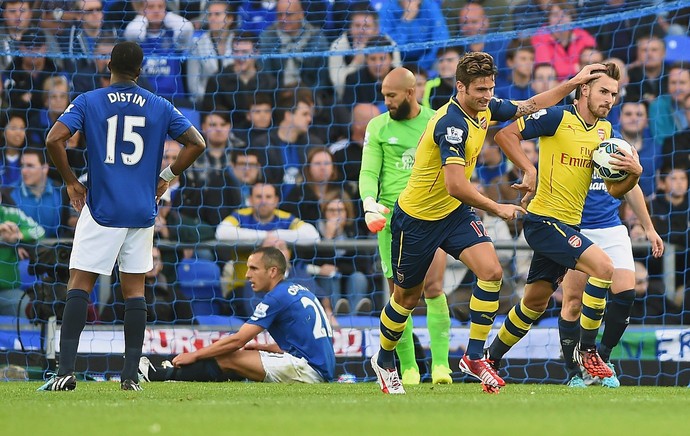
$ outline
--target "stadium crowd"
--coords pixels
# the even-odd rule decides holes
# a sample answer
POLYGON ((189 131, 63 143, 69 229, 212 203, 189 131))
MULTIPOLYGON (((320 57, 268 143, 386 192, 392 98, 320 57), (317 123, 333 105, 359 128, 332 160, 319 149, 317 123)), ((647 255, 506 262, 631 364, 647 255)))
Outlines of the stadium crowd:
MULTIPOLYGON (((144 49, 145 60, 139 85, 171 100, 200 130, 208 143, 206 153, 179 177, 161 203, 155 230, 161 253, 146 283, 150 322, 197 322, 197 314, 252 315, 244 280, 247 256, 257 244, 291 248, 290 273, 311 281, 309 287, 321 299, 328 314, 373 315, 383 307, 385 287, 376 255, 366 250, 323 248, 323 242, 374 238, 366 227, 358 185, 367 122, 387 109, 380 85, 386 74, 401 64, 416 74, 418 103, 437 110, 455 93, 455 66, 463 52, 484 51, 492 55, 499 69, 495 91, 497 98, 525 100, 572 77, 586 64, 608 60, 620 65, 622 73, 620 95, 608 118, 617 130, 638 152, 644 171, 640 181, 655 227, 666 243, 676 246, 675 289, 664 289, 663 265, 644 250, 636 250, 636 299, 632 323, 690 323, 690 260, 688 182, 690 159, 690 47, 677 48, 688 36, 689 9, 625 19, 626 13, 652 2, 623 0, 565 1, 525 0, 521 3, 489 7, 482 1, 400 0, 321 0, 227 1, 3 0, 0 5, 0 99, 0 180, 4 222, 0 224, 0 315, 14 315, 21 299, 20 260, 35 257, 29 248, 42 238, 70 240, 78 214, 71 208, 60 178, 46 157, 45 136, 50 127, 78 94, 108 85, 107 56, 119 40, 137 41, 144 49), (183 287, 178 287, 178 273, 210 261, 220 302, 208 313, 195 312, 183 287), (581 29, 570 23, 611 13, 605 23, 581 29), (519 30, 518 39, 495 39, 495 31, 519 30), (172 312, 162 301, 178 304, 172 312), (447 44, 449 40, 468 41, 464 44, 447 44)), ((495 201, 519 203, 519 196, 509 188, 522 177, 493 142, 494 127, 490 127, 474 178, 477 189, 495 201)), ((497 252, 505 272, 500 313, 506 313, 523 292, 530 251, 503 248, 497 252)), ((449 261, 445 286, 452 315, 465 322, 473 274, 449 261)), ((508 223, 487 214, 481 218, 495 242, 522 242, 521 222, 508 223)), ((67 143, 70 165, 85 178, 85 139, 77 134, 67 143)), ((645 242, 645 233, 625 203, 620 212, 634 242, 645 242)), ((113 306, 100 314, 101 323, 119 321, 117 284, 113 285, 113 306)), ((174 159, 181 146, 171 139, 166 145, 163 168, 174 159)), ((525 152, 535 159, 539 143, 523 141, 525 152)), ((545 316, 558 316, 558 292, 545 316)), ((399 165, 412 167, 413 155, 399 165)))

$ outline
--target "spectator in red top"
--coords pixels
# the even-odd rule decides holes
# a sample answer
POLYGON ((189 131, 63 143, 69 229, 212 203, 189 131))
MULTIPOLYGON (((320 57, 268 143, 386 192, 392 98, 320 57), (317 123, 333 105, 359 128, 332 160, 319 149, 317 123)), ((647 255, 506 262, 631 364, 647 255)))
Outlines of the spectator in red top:
MULTIPOLYGON (((578 71, 578 64, 581 52, 586 48, 596 47, 596 39, 586 31, 580 28, 552 32, 542 31, 530 38, 535 49, 535 64, 550 63, 555 67, 559 80, 564 80, 575 75, 578 71)), ((576 13, 573 5, 568 3, 564 0, 554 0, 551 4, 549 12, 549 26, 564 25, 571 23, 576 13)))

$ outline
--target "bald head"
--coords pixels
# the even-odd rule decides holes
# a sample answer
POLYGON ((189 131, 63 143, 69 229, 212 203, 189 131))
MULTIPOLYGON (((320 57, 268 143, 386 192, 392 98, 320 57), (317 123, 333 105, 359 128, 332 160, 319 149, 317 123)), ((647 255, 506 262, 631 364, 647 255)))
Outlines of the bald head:
POLYGON ((351 139, 356 142, 363 142, 366 128, 370 120, 379 115, 380 115, 380 111, 376 105, 368 103, 359 103, 354 106, 352 110, 351 139))
POLYGON ((419 114, 420 110, 419 104, 416 99, 416 79, 413 73, 409 70, 402 67, 397 67, 387 74, 382 83, 382 93, 391 118, 399 121, 414 118, 419 114))
POLYGON ((415 87, 416 81, 414 74, 406 68, 402 67, 395 68, 386 75, 383 81, 382 85, 386 86, 387 83, 390 87, 402 90, 415 87))
POLYGON ((376 105, 369 103, 359 103, 354 106, 352 112, 352 123, 355 125, 362 125, 366 126, 371 119, 379 115, 380 111, 376 105))

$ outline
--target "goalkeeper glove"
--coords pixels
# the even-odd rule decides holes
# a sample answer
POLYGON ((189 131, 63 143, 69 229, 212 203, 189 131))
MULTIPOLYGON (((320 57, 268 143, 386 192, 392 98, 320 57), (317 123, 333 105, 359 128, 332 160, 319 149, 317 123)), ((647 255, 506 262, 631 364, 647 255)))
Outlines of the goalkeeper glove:
POLYGON ((376 233, 382 230, 386 224, 386 217, 382 214, 389 213, 389 209, 383 205, 378 203, 371 197, 366 197, 363 201, 365 216, 365 221, 368 228, 371 232, 376 233))

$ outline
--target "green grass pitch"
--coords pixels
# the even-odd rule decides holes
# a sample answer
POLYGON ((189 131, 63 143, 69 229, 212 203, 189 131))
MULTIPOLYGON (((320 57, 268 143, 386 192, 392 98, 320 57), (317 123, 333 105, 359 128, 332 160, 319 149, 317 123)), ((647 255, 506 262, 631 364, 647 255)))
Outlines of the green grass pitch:
POLYGON ((80 382, 75 392, 36 392, 37 382, 0 382, 0 435, 24 435, 194 435, 254 434, 267 435, 415 435, 430 436, 439 434, 570 435, 588 434, 615 435, 687 435, 690 422, 690 388, 626 387, 611 391, 598 386, 577 390, 555 385, 509 385, 498 395, 484 394, 476 383, 436 386, 429 384, 408 388, 406 396, 388 396, 381 394, 374 383, 306 385, 285 385, 250 383, 145 383, 143 392, 123 392, 115 382, 80 382))

